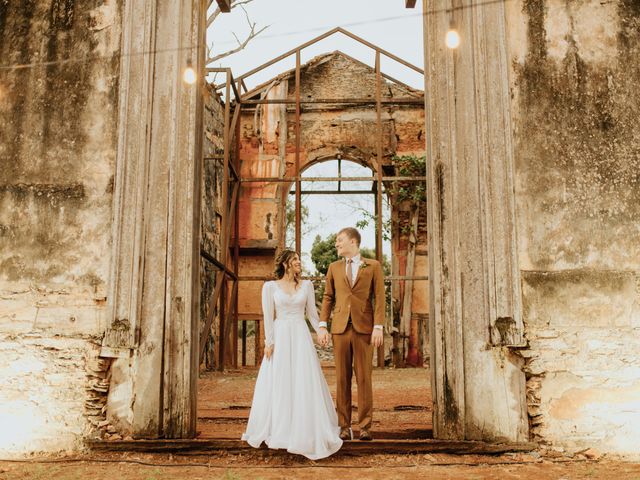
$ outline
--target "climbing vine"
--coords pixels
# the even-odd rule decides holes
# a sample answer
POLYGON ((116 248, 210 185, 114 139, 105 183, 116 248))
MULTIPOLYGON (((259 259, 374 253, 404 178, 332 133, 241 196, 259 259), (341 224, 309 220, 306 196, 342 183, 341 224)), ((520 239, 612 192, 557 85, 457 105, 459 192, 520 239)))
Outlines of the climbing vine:
MULTIPOLYGON (((402 203, 406 201, 410 202, 412 209, 426 201, 426 182, 414 181, 396 181, 388 188, 392 199, 391 201, 397 204, 402 203)), ((406 155, 399 156, 395 155, 392 159, 395 170, 396 176, 403 177, 424 177, 426 173, 426 156, 406 155)), ((356 223, 356 227, 362 229, 366 228, 371 223, 376 223, 376 216, 370 212, 363 210, 362 212, 363 218, 356 223)), ((386 242, 391 239, 392 219, 383 222, 383 238, 386 242)), ((401 234, 408 234, 411 227, 408 223, 401 227, 401 234)))
MULTIPOLYGON (((397 202, 409 201, 413 204, 419 204, 426 201, 426 182, 418 182, 414 181, 408 182, 395 182, 391 189, 392 194, 397 202)), ((396 175, 402 177, 423 177, 426 173, 426 156, 406 155, 394 156, 392 160, 396 171, 396 175)))

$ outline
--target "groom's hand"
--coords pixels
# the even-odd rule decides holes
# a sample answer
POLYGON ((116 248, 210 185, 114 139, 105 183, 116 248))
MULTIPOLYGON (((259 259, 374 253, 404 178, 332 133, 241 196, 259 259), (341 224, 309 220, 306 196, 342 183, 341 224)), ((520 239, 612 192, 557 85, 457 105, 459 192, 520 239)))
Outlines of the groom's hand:
POLYGON ((329 341, 329 334, 327 328, 323 327, 319 327, 318 337, 318 341, 321 346, 325 347, 328 345, 329 341))
POLYGON ((371 337, 371 341, 374 347, 378 347, 382 345, 383 343, 383 330, 380 328, 374 328, 371 337))

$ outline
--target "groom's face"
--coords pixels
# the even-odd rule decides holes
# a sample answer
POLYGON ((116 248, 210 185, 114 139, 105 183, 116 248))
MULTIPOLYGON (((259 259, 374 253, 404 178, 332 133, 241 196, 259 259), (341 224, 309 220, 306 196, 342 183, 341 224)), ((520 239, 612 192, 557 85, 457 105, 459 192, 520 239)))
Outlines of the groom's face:
POLYGON ((355 252, 355 239, 352 239, 345 234, 342 233, 336 236, 335 246, 337 251, 338 256, 353 256, 355 252))

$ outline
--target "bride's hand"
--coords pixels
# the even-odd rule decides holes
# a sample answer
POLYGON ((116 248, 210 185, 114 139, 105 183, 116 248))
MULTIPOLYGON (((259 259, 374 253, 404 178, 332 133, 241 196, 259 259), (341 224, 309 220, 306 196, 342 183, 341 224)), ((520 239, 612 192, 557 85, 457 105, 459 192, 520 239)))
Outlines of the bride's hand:
POLYGON ((267 359, 270 359, 273 353, 274 349, 274 345, 270 345, 265 348, 265 355, 267 359))
POLYGON ((326 327, 320 327, 317 335, 318 343, 323 347, 327 347, 329 343, 329 336, 328 331, 326 327))

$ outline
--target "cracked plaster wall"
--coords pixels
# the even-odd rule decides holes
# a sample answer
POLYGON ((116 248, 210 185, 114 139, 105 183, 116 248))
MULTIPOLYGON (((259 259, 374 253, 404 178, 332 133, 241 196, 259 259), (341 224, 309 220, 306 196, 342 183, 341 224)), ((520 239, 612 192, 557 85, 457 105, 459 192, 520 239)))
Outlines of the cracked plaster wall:
POLYGON ((519 252, 523 281, 524 320, 529 349, 522 352, 526 361, 528 407, 532 438, 574 449, 590 446, 609 452, 637 454, 640 437, 640 191, 640 62, 640 3, 633 0, 605 2, 590 0, 522 0, 506 4, 510 38, 514 124, 515 128, 519 252))
POLYGON ((105 427, 103 410, 108 386, 108 362, 98 358, 100 340, 104 328, 110 249, 113 177, 116 151, 116 128, 119 56, 121 2, 114 0, 0 0, 0 56, 3 65, 33 65, 0 73, 0 274, 0 356, 7 361, 0 362, 0 456, 32 452, 77 449, 82 439, 105 427))

